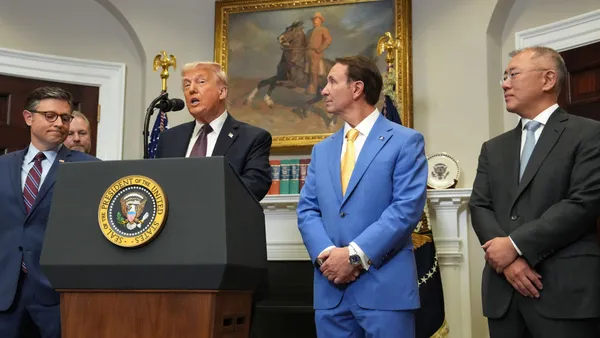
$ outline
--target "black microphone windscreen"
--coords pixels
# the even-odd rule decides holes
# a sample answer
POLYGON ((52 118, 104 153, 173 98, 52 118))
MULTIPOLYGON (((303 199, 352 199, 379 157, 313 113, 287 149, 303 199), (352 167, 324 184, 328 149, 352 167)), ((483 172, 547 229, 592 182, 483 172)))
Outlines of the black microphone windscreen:
POLYGON ((172 103, 172 111, 178 111, 182 110, 185 106, 185 105, 184 101, 180 99, 174 98, 175 99, 171 99, 172 103))

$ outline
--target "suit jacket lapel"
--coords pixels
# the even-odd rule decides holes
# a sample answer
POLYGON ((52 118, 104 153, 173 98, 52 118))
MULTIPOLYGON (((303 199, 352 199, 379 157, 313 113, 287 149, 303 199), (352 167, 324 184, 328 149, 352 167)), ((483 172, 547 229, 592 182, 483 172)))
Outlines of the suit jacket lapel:
POLYGON ((368 136, 363 146, 356 163, 353 171, 344 198, 343 196, 342 206, 347 200, 361 179, 374 158, 393 135, 391 132, 391 127, 386 125, 387 120, 383 116, 379 116, 368 136))
POLYGON ((53 186, 55 182, 56 173, 57 169, 61 162, 68 162, 68 158, 70 157, 72 153, 65 145, 61 146, 53 163, 49 170, 39 191, 34 204, 31 209, 30 214, 32 214, 40 202, 50 190, 53 186))
POLYGON ((511 194, 514 195, 518 187, 519 181, 520 153, 520 149, 522 130, 520 121, 517 126, 512 132, 505 145, 503 148, 503 161, 506 165, 507 181, 506 183, 510 189, 511 194))
MULTIPOLYGON (((22 182, 21 174, 22 170, 22 166, 26 152, 26 150, 22 150, 13 153, 11 164, 9 166, 9 178, 12 183, 12 187, 14 191, 14 195, 20 197, 22 200, 23 192, 21 188, 22 182)), ((22 203, 17 203, 20 207, 23 214, 26 212, 24 202, 22 203)))
POLYGON ((182 128, 184 128, 184 132, 180 133, 178 138, 175 141, 175 156, 181 157, 185 157, 189 143, 192 137, 196 123, 195 120, 184 125, 182 128))
POLYGON ((338 201, 338 203, 342 203, 341 186, 341 151, 342 149, 344 136, 343 135, 344 128, 343 128, 337 132, 333 135, 329 146, 330 148, 327 152, 329 155, 329 165, 331 177, 332 184, 338 201))
POLYGON ((565 128, 563 122, 568 120, 568 116, 562 109, 558 108, 550 117, 547 124, 544 128, 541 135, 534 148, 518 188, 515 199, 519 197, 519 196, 531 181, 543 162, 554 146, 560 137, 565 128))
POLYGON ((214 148, 211 156, 224 156, 227 151, 238 135, 239 122, 232 117, 229 113, 223 125, 214 148))

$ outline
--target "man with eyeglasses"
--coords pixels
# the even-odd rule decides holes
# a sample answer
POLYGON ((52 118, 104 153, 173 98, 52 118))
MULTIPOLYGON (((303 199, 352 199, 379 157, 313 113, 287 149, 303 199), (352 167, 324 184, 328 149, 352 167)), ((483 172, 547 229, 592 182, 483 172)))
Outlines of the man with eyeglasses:
POLYGON ((516 128, 484 143, 481 150, 477 172, 470 201, 473 227, 485 253, 486 265, 484 269, 482 286, 483 312, 488 319, 491 338, 560 337, 597 338, 600 313, 600 247, 596 238, 596 220, 600 213, 600 122, 568 114, 556 104, 567 74, 565 64, 560 54, 550 48, 532 47, 512 53, 512 58, 504 74, 502 85, 507 110, 522 117, 516 128))
POLYGON ((69 131, 69 125, 72 120, 73 103, 71 94, 61 88, 53 87, 43 87, 33 90, 26 99, 23 114, 26 125, 30 127, 31 142, 26 149, 0 156, 0 338, 13 338, 22 337, 31 332, 39 331, 42 338, 61 338, 59 296, 52 287, 40 268, 39 262, 46 225, 50 210, 57 167, 63 162, 90 161, 99 159, 77 151, 73 151, 62 145, 69 131))

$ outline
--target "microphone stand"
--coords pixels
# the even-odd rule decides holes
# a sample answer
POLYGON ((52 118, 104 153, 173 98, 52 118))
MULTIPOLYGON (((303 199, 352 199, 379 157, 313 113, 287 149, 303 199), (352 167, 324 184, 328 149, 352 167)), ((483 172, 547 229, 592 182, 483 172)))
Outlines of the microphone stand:
POLYGON ((157 103, 164 100, 168 100, 168 94, 166 91, 162 91, 160 95, 152 101, 146 111, 144 123, 143 137, 144 153, 144 159, 149 159, 148 147, 149 127, 150 117, 153 115, 155 107, 157 103))

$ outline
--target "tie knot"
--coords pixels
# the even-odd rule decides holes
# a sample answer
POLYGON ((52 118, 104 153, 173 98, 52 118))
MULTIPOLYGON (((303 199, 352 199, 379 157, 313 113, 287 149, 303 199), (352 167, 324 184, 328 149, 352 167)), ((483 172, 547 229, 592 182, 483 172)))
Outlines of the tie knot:
POLYGON ((525 129, 529 131, 535 132, 541 125, 541 123, 537 121, 532 121, 534 120, 527 122, 525 126, 525 129))
POLYGON ((44 153, 42 152, 38 152, 34 158, 35 161, 41 161, 45 159, 46 157, 44 153))
POLYGON ((205 134, 211 133, 213 130, 213 128, 209 125, 211 124, 204 124, 201 128, 201 132, 203 132, 205 134))
POLYGON ((355 129, 351 129, 347 132, 346 136, 347 140, 353 142, 355 141, 359 134, 359 131, 355 129))

